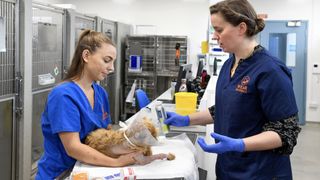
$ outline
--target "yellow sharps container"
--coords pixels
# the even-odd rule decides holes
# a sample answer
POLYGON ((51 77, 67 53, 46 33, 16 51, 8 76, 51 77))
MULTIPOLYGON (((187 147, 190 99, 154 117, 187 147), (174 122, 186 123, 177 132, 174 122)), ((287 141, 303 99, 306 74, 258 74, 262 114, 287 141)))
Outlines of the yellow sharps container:
POLYGON ((180 114, 181 115, 187 115, 195 112, 196 111, 197 99, 198 94, 197 93, 189 92, 177 92, 179 93, 175 93, 175 99, 176 109, 176 113, 180 114))

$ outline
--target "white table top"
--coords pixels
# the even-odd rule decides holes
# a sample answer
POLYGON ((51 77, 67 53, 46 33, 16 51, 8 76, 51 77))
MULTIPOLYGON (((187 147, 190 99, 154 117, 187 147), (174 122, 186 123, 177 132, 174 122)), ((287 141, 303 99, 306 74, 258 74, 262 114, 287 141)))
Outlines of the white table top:
MULTIPOLYGON (((175 155, 175 159, 171 161, 165 160, 156 160, 149 164, 143 166, 139 165, 134 165, 123 168, 126 168, 130 167, 134 169, 134 173, 138 179, 159 179, 174 178, 183 177, 187 180, 198 180, 198 169, 196 157, 196 151, 193 145, 190 140, 186 137, 182 135, 181 137, 170 139, 164 139, 160 141, 160 145, 155 146, 151 147, 154 154, 159 153, 172 153, 175 155)), ((73 169, 72 173, 86 172, 90 179, 99 178, 116 179, 120 179, 120 172, 122 168, 101 167, 88 165, 83 163, 77 162, 73 169)))

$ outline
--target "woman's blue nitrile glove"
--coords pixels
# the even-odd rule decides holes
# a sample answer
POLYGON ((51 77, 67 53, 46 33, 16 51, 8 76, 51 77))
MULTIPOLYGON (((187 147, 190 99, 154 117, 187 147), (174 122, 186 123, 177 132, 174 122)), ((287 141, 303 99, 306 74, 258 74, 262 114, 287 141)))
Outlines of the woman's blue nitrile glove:
POLYGON ((236 139, 225 136, 215 133, 211 133, 212 138, 213 138, 219 141, 218 143, 210 145, 207 145, 203 138, 199 137, 197 141, 200 146, 204 151, 214 153, 220 154, 226 152, 232 151, 243 152, 245 149, 245 145, 243 139, 236 139))
POLYGON ((190 120, 189 116, 182 116, 177 114, 173 112, 167 112, 167 119, 163 122, 168 125, 179 126, 179 127, 184 126, 189 126, 190 122, 190 120))

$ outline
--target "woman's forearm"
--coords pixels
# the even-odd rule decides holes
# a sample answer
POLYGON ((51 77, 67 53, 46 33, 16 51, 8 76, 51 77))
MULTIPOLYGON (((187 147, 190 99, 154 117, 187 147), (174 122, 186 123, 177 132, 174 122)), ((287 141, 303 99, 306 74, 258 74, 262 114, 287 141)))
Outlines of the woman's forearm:
POLYGON ((101 166, 114 167, 126 166, 127 165, 134 164, 135 162, 136 161, 132 158, 130 159, 129 157, 127 160, 121 159, 115 159, 107 156, 92 148, 91 147, 84 144, 79 144, 81 145, 77 147, 72 151, 71 151, 69 155, 74 158, 82 162, 89 164, 101 166))
POLYGON ((245 151, 258 151, 274 149, 282 146, 282 142, 280 137, 276 132, 272 131, 266 131, 259 134, 249 137, 243 139, 244 141, 245 147, 245 151))
POLYGON ((203 111, 195 113, 189 115, 190 119, 190 125, 204 125, 213 123, 213 120, 211 115, 208 109, 203 111))
POLYGON ((59 135, 61 140, 68 155, 75 159, 89 164, 102 166, 115 167, 130 165, 135 163, 135 161, 132 154, 125 155, 118 158, 117 159, 109 157, 103 154, 87 145, 81 143, 79 139, 78 133, 60 133, 59 135))

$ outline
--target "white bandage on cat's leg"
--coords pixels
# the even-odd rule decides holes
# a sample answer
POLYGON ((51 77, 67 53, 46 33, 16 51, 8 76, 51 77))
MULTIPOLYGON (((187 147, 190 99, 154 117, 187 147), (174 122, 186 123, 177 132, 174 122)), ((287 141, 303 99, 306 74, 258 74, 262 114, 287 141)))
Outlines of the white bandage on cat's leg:
POLYGON ((161 154, 156 154, 149 156, 144 156, 143 154, 139 154, 133 157, 136 161, 136 164, 143 165, 148 164, 155 160, 162 160, 167 158, 167 154, 159 153, 161 154))

